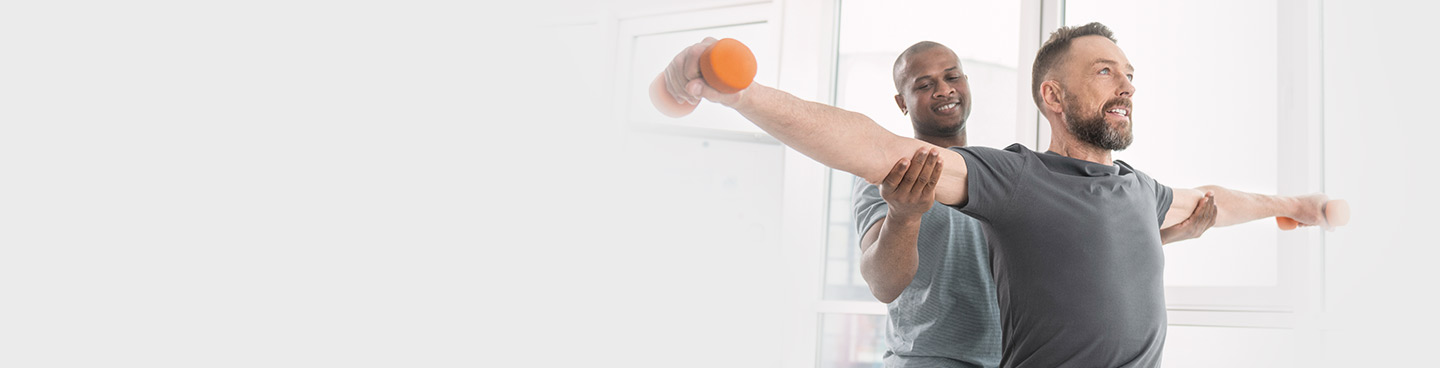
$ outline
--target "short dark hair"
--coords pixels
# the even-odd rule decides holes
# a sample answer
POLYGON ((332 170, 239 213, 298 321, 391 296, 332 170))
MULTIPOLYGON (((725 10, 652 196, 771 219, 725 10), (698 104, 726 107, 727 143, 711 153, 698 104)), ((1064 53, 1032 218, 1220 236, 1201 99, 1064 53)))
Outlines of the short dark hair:
POLYGON ((892 76, 894 80, 895 86, 898 94, 904 94, 902 90, 903 86, 902 74, 902 67, 906 62, 907 59, 915 54, 939 47, 948 49, 949 48, 937 42, 929 41, 920 41, 906 49, 898 56, 893 65, 892 70, 892 76))
POLYGON ((1065 61, 1071 43, 1074 39, 1084 36, 1096 35, 1105 37, 1111 41, 1116 42, 1112 31, 1098 21, 1079 26, 1062 27, 1054 31, 1046 42, 1042 45, 1037 53, 1032 70, 1032 97, 1038 107, 1043 109, 1043 99, 1040 93, 1040 86, 1051 69, 1065 61))

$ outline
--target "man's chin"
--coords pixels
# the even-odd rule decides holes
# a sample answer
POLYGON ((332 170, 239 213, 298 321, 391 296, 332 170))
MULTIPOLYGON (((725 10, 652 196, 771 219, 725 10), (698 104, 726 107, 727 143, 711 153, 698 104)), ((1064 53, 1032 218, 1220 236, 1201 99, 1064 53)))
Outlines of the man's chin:
POLYGON ((951 120, 949 121, 940 121, 924 124, 923 130, 938 135, 946 135, 958 133, 963 130, 964 124, 963 120, 956 121, 951 120))
POLYGON ((1105 120, 1109 126, 1113 129, 1129 130, 1133 122, 1127 117, 1121 117, 1109 116, 1107 115, 1105 120))

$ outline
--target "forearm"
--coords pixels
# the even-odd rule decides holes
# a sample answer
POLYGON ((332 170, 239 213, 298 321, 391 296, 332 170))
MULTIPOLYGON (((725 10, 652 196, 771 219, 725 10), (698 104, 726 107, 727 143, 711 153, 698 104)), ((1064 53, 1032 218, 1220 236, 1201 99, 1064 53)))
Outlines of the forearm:
POLYGON ((1195 189, 1203 191, 1210 191, 1214 193, 1216 206, 1218 210, 1215 221, 1215 226, 1228 226, 1247 222, 1269 217, 1282 216, 1292 216, 1298 211, 1299 201, 1292 197, 1256 194, 1229 189, 1217 186, 1203 186, 1195 189))
POLYGON ((732 107, 753 123, 788 146, 827 166, 854 174, 874 184, 884 177, 896 160, 908 156, 928 143, 895 135, 862 114, 815 102, 803 100, 788 93, 758 84, 752 84, 732 107))
POLYGON ((1160 230, 1161 238, 1161 244, 1166 245, 1175 242, 1192 238, 1190 237, 1185 237, 1180 230, 1173 227, 1169 228, 1165 228, 1160 230))
POLYGON ((882 302, 889 303, 896 299, 910 283, 918 270, 918 233, 921 222, 920 216, 906 217, 888 215, 880 224, 879 236, 870 246, 863 249, 861 264, 861 272, 873 295, 882 302))

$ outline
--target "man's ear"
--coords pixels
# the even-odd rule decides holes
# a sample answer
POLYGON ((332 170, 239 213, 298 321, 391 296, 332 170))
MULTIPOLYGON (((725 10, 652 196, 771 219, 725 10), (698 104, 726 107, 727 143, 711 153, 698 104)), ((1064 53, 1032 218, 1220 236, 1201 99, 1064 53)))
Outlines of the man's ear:
POLYGON ((1046 109, 1054 113, 1061 113, 1063 109, 1061 102, 1063 99, 1063 92, 1058 81, 1052 80, 1045 80, 1040 86, 1040 93, 1046 109))
POLYGON ((903 98, 901 94, 895 94, 894 98, 898 108, 902 111, 902 115, 908 114, 908 110, 903 98))

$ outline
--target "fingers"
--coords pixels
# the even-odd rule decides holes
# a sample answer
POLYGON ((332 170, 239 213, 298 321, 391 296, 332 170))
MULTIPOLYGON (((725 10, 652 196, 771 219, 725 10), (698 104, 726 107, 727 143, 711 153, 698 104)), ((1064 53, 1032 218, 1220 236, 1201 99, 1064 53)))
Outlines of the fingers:
POLYGON ((881 197, 890 205, 892 214, 901 214, 919 215, 930 210, 934 201, 934 191, 935 183, 941 172, 941 161, 938 154, 933 147, 925 147, 919 149, 910 157, 901 158, 892 168, 885 178, 881 182, 881 197))
POLYGON ((919 169, 919 172, 915 179, 912 190, 923 192, 927 186, 931 186, 934 177, 935 179, 934 170, 935 166, 939 165, 939 154, 932 148, 927 149, 925 162, 921 165, 917 165, 916 169, 919 169))
POLYGON ((1306 210, 1298 216, 1290 216, 1305 226, 1320 226, 1328 229, 1330 226, 1325 209, 1328 198, 1325 194, 1319 193, 1308 195, 1302 197, 1306 204, 1306 210))
POLYGON ((1203 225, 1202 232, 1203 230, 1213 226, 1218 216, 1218 208, 1216 205, 1213 192, 1206 192, 1205 196, 1203 197, 1199 206, 1196 211, 1198 216, 1192 216, 1192 218, 1198 218, 1198 225, 1203 225))
POLYGON ((916 151, 911 159, 912 165, 910 169, 906 171, 903 179, 896 189, 898 191, 907 193, 912 191, 915 185, 917 177, 924 171, 924 167, 929 164, 929 151, 926 147, 916 151))
POLYGON ((926 181, 923 190, 922 195, 933 200, 933 194, 943 171, 943 160, 937 154, 933 159, 933 167, 926 181))
POLYGON ((1218 208, 1216 204, 1213 192, 1206 192, 1188 218, 1172 227, 1167 229, 1162 229, 1162 241, 1167 243, 1190 239, 1198 238, 1215 223, 1218 213, 1218 208))
POLYGON ((700 91, 690 88, 691 82, 697 80, 701 80, 699 61, 700 57, 707 48, 718 41, 713 38, 707 37, 706 39, 685 49, 676 55, 664 71, 667 90, 671 93, 672 97, 679 103, 697 104, 701 101, 700 91))
POLYGON ((701 100, 701 94, 705 86, 700 68, 700 60, 705 51, 719 41, 712 37, 707 37, 699 43, 690 47, 687 51, 688 53, 684 67, 685 76, 688 84, 686 86, 693 103, 698 104, 701 100), (696 88, 692 85, 698 85, 703 88, 696 88))
POLYGON ((703 79, 693 79, 688 81, 684 88, 685 92, 690 96, 694 98, 694 103, 698 103, 700 98, 703 97, 706 87, 708 87, 703 79))
POLYGON ((691 87, 695 82, 701 80, 701 75, 699 65, 699 59, 706 46, 704 41, 690 47, 682 54, 684 57, 681 61, 682 81, 681 90, 689 103, 698 104, 701 98, 698 91, 694 91, 691 87))
POLYGON ((892 168, 886 177, 882 180, 882 184, 890 188, 889 191, 907 193, 918 190, 924 190, 927 185, 933 187, 940 170, 940 161, 938 153, 931 147, 918 149, 912 157, 900 159, 892 168))
POLYGON ((899 185, 903 178, 908 168, 909 160, 905 158, 901 158, 892 168, 885 178, 882 180, 882 184, 890 188, 893 188, 899 185))
POLYGON ((690 99, 685 95, 683 87, 687 82, 684 71, 685 58, 688 54, 688 49, 676 55, 664 70, 666 90, 670 93, 677 103, 690 103, 690 99))

